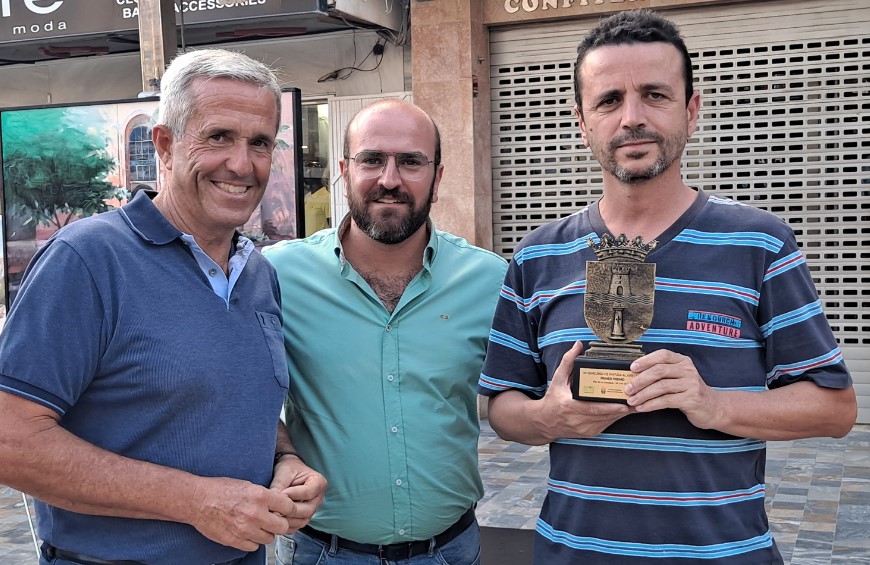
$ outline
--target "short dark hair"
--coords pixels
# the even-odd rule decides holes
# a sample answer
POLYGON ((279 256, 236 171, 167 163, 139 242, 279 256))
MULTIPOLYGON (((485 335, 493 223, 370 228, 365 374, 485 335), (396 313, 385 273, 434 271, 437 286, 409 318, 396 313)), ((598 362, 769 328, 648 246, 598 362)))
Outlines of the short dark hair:
POLYGON ((664 42, 673 45, 683 57, 686 105, 693 95, 693 74, 691 60, 686 46, 675 24, 651 11, 644 9, 633 10, 622 11, 603 20, 587 34, 577 47, 577 57, 574 68, 575 101, 582 116, 580 73, 582 62, 589 52, 599 47, 640 43, 664 42))

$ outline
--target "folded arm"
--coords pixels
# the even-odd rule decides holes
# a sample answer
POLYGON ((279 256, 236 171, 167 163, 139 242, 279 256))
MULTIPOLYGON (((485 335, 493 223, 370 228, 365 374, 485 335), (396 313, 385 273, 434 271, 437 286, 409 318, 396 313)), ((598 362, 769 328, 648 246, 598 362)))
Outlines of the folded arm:
POLYGON ((582 342, 576 342, 573 347, 564 354, 543 398, 534 400, 517 390, 509 390, 490 398, 488 408, 490 424, 501 438, 531 445, 540 445, 552 442, 560 438, 570 438, 591 437, 597 435, 616 421, 630 413, 628 407, 622 404, 578 401, 573 398, 570 388, 570 382, 574 360, 583 350, 582 342))
POLYGON ((857 417, 857 403, 854 388, 850 386, 840 389, 822 387, 810 381, 804 381, 760 392, 714 389, 706 385, 689 357, 667 350, 658 350, 634 362, 631 369, 638 373, 626 389, 629 394, 628 404, 640 413, 671 408, 682 410, 692 423, 699 428, 714 429, 736 436, 767 440, 787 440, 818 436, 841 437, 849 432, 857 417))
POLYGON ((53 506, 84 514, 173 521, 191 524, 211 540, 245 551, 253 551, 261 544, 270 543, 276 534, 288 530, 288 522, 283 516, 291 513, 293 505, 286 497, 250 482, 227 478, 199 477, 184 471, 124 457, 97 447, 70 433, 60 426, 57 413, 39 404, 6 392, 0 392, 0 482, 27 493, 53 506))

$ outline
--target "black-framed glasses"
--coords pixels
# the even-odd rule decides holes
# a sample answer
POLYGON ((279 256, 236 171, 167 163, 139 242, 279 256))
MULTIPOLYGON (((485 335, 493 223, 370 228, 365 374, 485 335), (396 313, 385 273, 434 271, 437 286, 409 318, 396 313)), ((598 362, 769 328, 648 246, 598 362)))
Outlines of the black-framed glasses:
POLYGON ((403 179, 411 181, 423 179, 427 174, 428 166, 435 162, 420 152, 400 152, 392 153, 388 152, 367 150, 348 158, 354 161, 358 175, 362 178, 378 178, 385 170, 390 156, 394 157, 399 174, 403 179))

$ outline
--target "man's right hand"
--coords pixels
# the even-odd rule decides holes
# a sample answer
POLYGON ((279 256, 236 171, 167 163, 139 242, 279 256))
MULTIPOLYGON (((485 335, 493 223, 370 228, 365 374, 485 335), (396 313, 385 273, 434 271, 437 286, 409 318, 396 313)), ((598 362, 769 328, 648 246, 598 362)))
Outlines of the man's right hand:
POLYGON ((257 550, 259 546, 272 543, 277 535, 285 533, 290 527, 287 516, 293 516, 295 504, 290 498, 276 491, 241 480, 226 478, 201 478, 194 494, 193 516, 190 522, 201 534, 215 542, 248 552, 257 550))
POLYGON ((30 494, 48 504, 73 512, 138 519, 165 520, 190 524, 212 541, 244 551, 254 551, 290 529, 289 517, 312 514, 311 504, 300 508, 285 494, 238 479, 200 477, 184 471, 122 456, 99 448, 70 433, 59 425, 60 416, 57 412, 30 400, 0 390, 0 482, 30 494))
POLYGON ((580 401, 573 398, 570 387, 574 359, 583 352, 582 343, 578 341, 564 354, 542 399, 532 400, 518 390, 509 390, 489 399, 489 420, 494 430, 504 439, 532 445, 543 445, 561 438, 572 438, 591 437, 597 435, 613 423, 631 412, 625 404, 580 401))
POLYGON ((545 394, 541 400, 542 404, 539 416, 543 429, 549 430, 552 439, 590 437, 598 435, 613 423, 628 414, 630 410, 626 405, 618 403, 582 401, 574 399, 571 390, 571 380, 575 360, 583 351, 583 343, 578 341, 563 355, 545 394))

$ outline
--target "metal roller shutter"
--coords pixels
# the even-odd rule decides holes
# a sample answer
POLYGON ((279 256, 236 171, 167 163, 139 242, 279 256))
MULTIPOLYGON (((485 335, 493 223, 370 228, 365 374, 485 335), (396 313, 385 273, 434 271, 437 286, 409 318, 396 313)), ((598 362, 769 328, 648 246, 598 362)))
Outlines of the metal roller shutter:
MULTIPOLYGON (((666 15, 680 26, 694 61, 695 87, 701 91, 702 105, 699 129, 687 147, 682 166, 688 183, 776 213, 791 225, 806 256, 829 319, 852 372, 859 397, 859 422, 870 422, 870 4, 863 0, 818 1, 776 1, 667 10, 666 15)), ((598 22, 596 18, 491 30, 493 221, 495 251, 509 258, 520 239, 535 227, 571 213, 601 196, 600 168, 580 142, 573 110, 573 64, 580 37, 598 22)))

